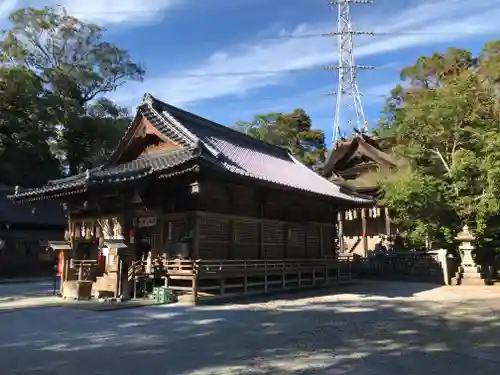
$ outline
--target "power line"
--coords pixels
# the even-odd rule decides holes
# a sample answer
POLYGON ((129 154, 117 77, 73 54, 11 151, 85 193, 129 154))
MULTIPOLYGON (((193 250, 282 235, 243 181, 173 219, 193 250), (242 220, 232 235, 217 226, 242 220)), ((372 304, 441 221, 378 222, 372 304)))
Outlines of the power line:
MULTIPOLYGON (((301 73, 309 71, 324 71, 345 69, 335 65, 331 65, 323 67, 311 67, 290 69, 270 70, 241 71, 236 72, 214 73, 200 73, 202 74, 192 73, 171 74, 148 76, 148 78, 205 78, 218 77, 235 76, 268 75, 280 74, 295 73, 301 73)), ((356 65, 356 68, 362 70, 394 70, 399 71, 402 69, 388 66, 384 67, 378 67, 367 65, 356 65)))
MULTIPOLYGON (((357 32, 353 31, 351 35, 358 36, 383 37, 398 36, 428 36, 451 35, 467 37, 465 36, 477 36, 498 35, 498 31, 494 32, 494 31, 489 32, 483 31, 479 32, 443 32, 439 31, 417 32, 419 31, 411 32, 374 32, 370 33, 366 32, 357 32)), ((269 36, 261 35, 248 38, 254 41, 272 41, 304 39, 317 39, 329 36, 335 36, 339 34, 335 32, 329 33, 316 33, 292 35, 285 35, 269 36)), ((191 39, 189 38, 184 39, 182 38, 162 38, 163 43, 195 44, 212 44, 221 43, 221 40, 212 39, 196 38, 191 39)))

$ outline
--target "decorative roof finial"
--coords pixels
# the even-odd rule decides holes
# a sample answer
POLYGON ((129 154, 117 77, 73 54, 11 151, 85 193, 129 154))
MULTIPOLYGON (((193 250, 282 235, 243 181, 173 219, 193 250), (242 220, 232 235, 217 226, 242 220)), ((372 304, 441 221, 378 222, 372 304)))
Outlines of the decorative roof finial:
POLYGON ((21 186, 17 185, 15 187, 15 195, 18 195, 20 192, 20 187, 21 186))
POLYGON ((152 104, 153 100, 153 98, 151 94, 149 93, 145 93, 143 97, 143 102, 148 104, 152 104))
POLYGON ((90 180, 90 171, 88 168, 85 173, 85 178, 87 181, 90 180))

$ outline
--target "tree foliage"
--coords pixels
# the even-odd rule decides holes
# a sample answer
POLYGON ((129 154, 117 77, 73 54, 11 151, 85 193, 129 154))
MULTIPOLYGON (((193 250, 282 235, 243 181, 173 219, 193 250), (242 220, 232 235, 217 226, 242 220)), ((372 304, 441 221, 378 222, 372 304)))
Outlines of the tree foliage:
POLYGON ((51 94, 44 89, 40 81, 35 78, 30 72, 22 68, 0 68, 0 174, 2 182, 9 185, 15 185, 21 183, 31 186, 37 186, 45 182, 47 178, 57 178, 60 172, 59 163, 51 151, 47 140, 54 136, 54 114, 52 108, 53 98, 51 94))
POLYGON ((500 210, 500 136, 498 132, 500 125, 498 88, 500 65, 500 42, 490 42, 485 45, 480 55, 475 58, 469 51, 452 48, 441 54, 436 53, 429 57, 420 57, 413 66, 403 69, 401 77, 405 84, 396 87, 387 101, 378 132, 390 142, 394 152, 407 160, 408 168, 400 174, 388 176, 381 182, 380 202, 393 210, 395 219, 413 234, 422 242, 422 233, 449 243, 462 223, 476 226, 479 233, 484 233, 488 219, 500 210))
POLYGON ((270 113, 255 116, 252 122, 238 121, 234 126, 234 128, 248 135, 275 145, 289 149, 291 153, 307 166, 312 167, 317 166, 324 161, 326 149, 324 133, 320 130, 312 128, 311 119, 302 109, 296 109, 290 113, 285 114, 281 113, 270 113))
POLYGON ((106 94, 115 90, 129 80, 142 80, 145 72, 144 68, 133 61, 127 52, 115 45, 104 40, 104 30, 97 25, 83 22, 68 14, 62 7, 46 7, 42 9, 28 8, 21 9, 10 15, 11 28, 3 33, 3 38, 0 44, 0 61, 4 67, 20 69, 26 73, 26 79, 37 83, 46 92, 41 96, 50 98, 50 102, 43 102, 51 111, 51 119, 47 122, 57 126, 57 131, 53 131, 45 141, 53 144, 53 152, 62 157, 64 166, 72 173, 76 173, 101 160, 103 155, 113 148, 119 138, 117 134, 121 132, 129 119, 127 112, 106 98, 106 94))

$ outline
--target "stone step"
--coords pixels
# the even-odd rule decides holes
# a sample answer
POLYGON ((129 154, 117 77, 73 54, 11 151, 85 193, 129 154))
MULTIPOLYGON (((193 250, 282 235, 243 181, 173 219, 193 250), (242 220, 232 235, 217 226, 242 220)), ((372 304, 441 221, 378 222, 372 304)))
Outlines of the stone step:
POLYGON ((463 267, 462 269, 464 274, 470 274, 477 273, 481 273, 481 268, 479 267, 463 267))
POLYGON ((457 285, 470 286, 482 286, 487 285, 486 281, 483 279, 461 279, 457 285))
POLYGON ((467 279, 480 279, 484 278, 482 274, 480 273, 461 273, 457 276, 460 278, 467 279))

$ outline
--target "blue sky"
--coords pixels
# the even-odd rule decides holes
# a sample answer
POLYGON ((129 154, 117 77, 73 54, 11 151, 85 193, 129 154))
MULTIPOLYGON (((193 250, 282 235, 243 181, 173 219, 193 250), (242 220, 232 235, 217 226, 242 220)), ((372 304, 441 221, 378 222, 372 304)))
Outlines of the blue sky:
MULTIPOLYGON (((326 92, 336 91, 337 73, 320 69, 325 65, 337 63, 337 41, 330 37, 304 38, 288 38, 308 34, 318 34, 336 30, 336 13, 332 11, 324 0, 122 0, 0 0, 0 19, 12 10, 27 5, 38 7, 56 4, 64 5, 72 15, 106 26, 106 37, 129 51, 136 60, 145 64, 148 70, 145 82, 127 84, 111 96, 118 102, 129 107, 138 105, 144 92, 149 92, 161 99, 226 125, 231 124, 238 120, 250 120, 254 114, 275 111, 287 112, 297 107, 304 108, 312 118, 314 126, 324 129, 329 141, 335 110, 335 96, 324 96, 326 92), (274 73, 238 75, 238 72, 272 71, 274 73)), ((367 116, 371 125, 377 122, 384 97, 399 80, 399 68, 412 63, 419 56, 445 50, 449 46, 467 48, 477 53, 486 41, 497 38, 500 32, 500 0, 376 0, 374 5, 353 5, 354 29, 386 34, 355 39, 357 64, 377 66, 381 69, 358 72, 358 83, 367 116)), ((344 132, 350 133, 346 125, 344 132)))

